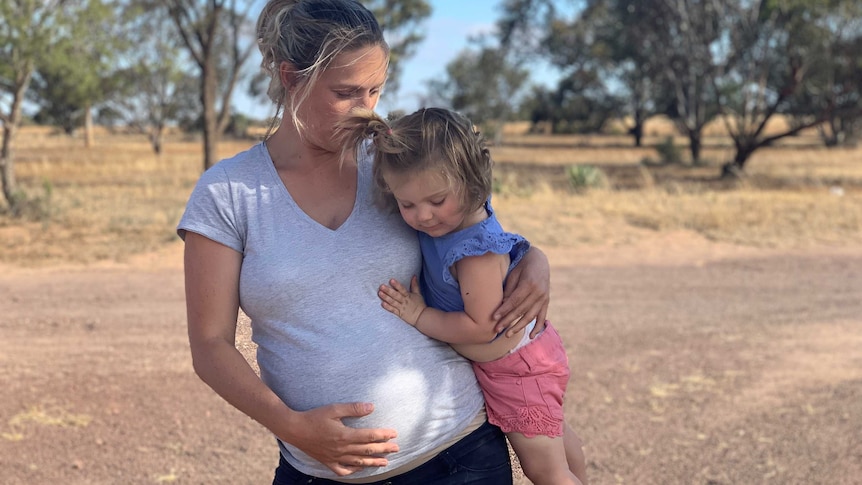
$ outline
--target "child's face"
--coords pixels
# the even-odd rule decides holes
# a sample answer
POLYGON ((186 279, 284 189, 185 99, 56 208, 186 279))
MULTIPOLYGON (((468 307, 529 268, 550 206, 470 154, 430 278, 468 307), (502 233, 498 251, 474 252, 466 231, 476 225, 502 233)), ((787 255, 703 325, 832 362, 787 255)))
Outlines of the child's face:
POLYGON ((439 237, 463 228, 465 217, 460 194, 454 190, 441 172, 437 170, 426 170, 418 173, 395 174, 389 173, 384 174, 384 179, 396 199, 402 217, 409 226, 433 237, 439 237))

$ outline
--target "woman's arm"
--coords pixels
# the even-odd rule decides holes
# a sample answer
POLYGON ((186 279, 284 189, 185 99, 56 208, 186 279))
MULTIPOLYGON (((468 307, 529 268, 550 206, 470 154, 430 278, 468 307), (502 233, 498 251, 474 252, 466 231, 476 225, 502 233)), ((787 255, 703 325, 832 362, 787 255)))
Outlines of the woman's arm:
POLYGON ((187 232, 185 239, 185 252, 184 256, 188 330, 194 369, 200 378, 229 403, 270 430, 282 440, 295 446, 322 463, 339 475, 347 475, 363 468, 385 466, 389 461, 379 456, 398 451, 398 446, 388 441, 396 437, 395 430, 381 429, 355 429, 343 425, 341 418, 366 416, 374 410, 371 403, 349 403, 329 405, 303 412, 292 410, 267 386, 262 382, 235 346, 236 323, 239 306, 239 279, 242 256, 234 250, 195 233, 187 232))
POLYGON ((503 301, 492 317, 498 322, 494 330, 498 332, 506 331, 506 336, 510 337, 527 326, 535 318, 537 323, 529 336, 534 337, 544 328, 550 299, 550 266, 547 258, 544 253, 533 245, 506 278, 503 301))

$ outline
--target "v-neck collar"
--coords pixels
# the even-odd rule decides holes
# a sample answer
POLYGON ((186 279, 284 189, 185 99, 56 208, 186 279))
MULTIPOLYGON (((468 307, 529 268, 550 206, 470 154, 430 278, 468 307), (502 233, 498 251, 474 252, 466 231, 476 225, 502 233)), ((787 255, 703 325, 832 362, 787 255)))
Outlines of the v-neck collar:
POLYGON ((350 213, 344 221, 336 228, 331 228, 321 223, 309 215, 301 208, 285 185, 278 172, 267 148, 265 142, 261 142, 258 149, 262 150, 264 156, 260 158, 268 168, 269 172, 274 179, 279 189, 286 197, 291 208, 297 212, 305 220, 310 224, 322 231, 332 234, 338 233, 344 230, 351 222, 360 208, 360 204, 364 202, 367 183, 362 165, 362 160, 357 156, 356 169, 356 184, 354 198, 354 202, 350 213))

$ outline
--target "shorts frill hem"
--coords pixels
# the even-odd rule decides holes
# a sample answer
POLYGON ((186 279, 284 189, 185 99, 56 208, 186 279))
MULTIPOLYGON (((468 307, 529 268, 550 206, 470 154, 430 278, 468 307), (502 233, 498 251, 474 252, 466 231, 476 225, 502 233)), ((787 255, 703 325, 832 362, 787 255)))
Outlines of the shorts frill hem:
POLYGON ((537 436, 559 437, 563 435, 563 423, 562 419, 555 419, 536 407, 528 407, 524 408, 520 408, 517 415, 502 417, 489 412, 488 417, 489 422, 499 427, 504 433, 517 432, 529 438, 537 436))

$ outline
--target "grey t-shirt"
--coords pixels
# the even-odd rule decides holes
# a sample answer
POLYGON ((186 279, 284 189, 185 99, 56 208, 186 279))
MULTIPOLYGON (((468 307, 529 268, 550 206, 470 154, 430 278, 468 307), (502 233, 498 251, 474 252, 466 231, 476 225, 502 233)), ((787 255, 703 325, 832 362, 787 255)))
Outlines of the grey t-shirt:
MULTIPOLYGON (((449 440, 468 425, 484 404, 470 363, 445 344, 426 337, 381 307, 376 289, 393 277, 404 283, 420 271, 421 259, 416 234, 396 214, 387 214, 372 203, 371 157, 360 157, 355 208, 345 222, 334 231, 314 221, 297 206, 279 178, 264 143, 215 165, 203 174, 193 192, 177 229, 180 235, 191 230, 243 254, 240 282, 240 306, 250 318, 262 380, 291 408, 300 411, 339 402, 372 402, 376 409, 369 417, 345 419, 347 426, 396 429, 400 452, 389 457, 389 468, 369 469, 350 476, 356 478, 374 475, 405 464, 449 440)), ((335 479, 335 473, 289 444, 281 443, 281 452, 291 465, 309 475, 335 479)))

